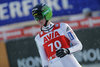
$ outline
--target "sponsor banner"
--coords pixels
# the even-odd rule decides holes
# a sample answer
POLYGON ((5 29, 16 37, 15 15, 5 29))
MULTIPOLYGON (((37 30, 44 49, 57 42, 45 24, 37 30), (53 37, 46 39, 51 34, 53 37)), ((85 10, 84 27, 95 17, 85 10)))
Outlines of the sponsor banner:
POLYGON ((6 41, 6 45, 7 49, 8 57, 10 65, 10 67, 41 67, 41 60, 38 52, 37 47, 34 40, 34 37, 28 37, 26 38, 22 38, 10 40, 6 41))
POLYGON ((3 25, 15 23, 18 23, 26 21, 32 20, 34 19, 32 15, 32 12, 31 11, 34 6, 39 3, 45 3, 49 5, 52 9, 53 11, 53 16, 57 16, 68 15, 81 13, 83 9, 88 7, 89 8, 93 11, 99 11, 100 9, 100 1, 98 0, 72 0, 74 1, 70 0, 1 0, 0 3, 0 26, 3 25))
POLYGON ((68 21, 70 22, 66 21, 64 22, 67 23, 73 28, 71 29, 78 29, 85 28, 89 28, 93 27, 100 26, 100 17, 92 17, 94 18, 89 18, 80 20, 74 21, 68 21))
POLYGON ((0 40, 5 40, 17 38, 24 37, 31 36, 35 35, 40 31, 39 26, 34 26, 36 27, 30 27, 18 29, 11 30, 3 32, 0 33, 0 40))
MULTIPOLYGON (((89 46, 87 50, 85 49, 84 50, 80 52, 75 54, 76 57, 81 64, 91 64, 92 62, 92 64, 96 63, 100 63, 100 46, 96 47, 90 48, 89 46), (76 54, 77 54, 77 55, 76 56, 76 54)), ((84 49, 86 45, 85 46, 83 43, 84 49)))
MULTIPOLYGON (((38 25, 36 26, 35 26, 24 28, 16 29, 2 32, 0 32, 0 40, 6 40, 15 38, 24 37, 36 35, 39 31, 40 33, 40 26, 38 25)), ((90 28, 100 26, 100 17, 93 17, 95 18, 90 18, 76 21, 71 21, 67 22, 69 21, 65 21, 62 23, 67 23, 71 26, 73 30, 78 29, 86 28, 90 28)))

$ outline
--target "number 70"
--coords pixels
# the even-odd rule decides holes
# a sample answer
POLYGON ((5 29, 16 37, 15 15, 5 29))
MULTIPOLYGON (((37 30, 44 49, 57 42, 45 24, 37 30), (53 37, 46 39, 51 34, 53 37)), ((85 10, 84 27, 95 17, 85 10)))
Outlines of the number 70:
POLYGON ((53 42, 55 43, 51 43, 47 46, 50 47, 51 47, 51 52, 53 52, 54 51, 54 47, 56 48, 59 49, 61 48, 61 42, 57 40, 58 41, 53 42), (53 44, 54 46, 53 48, 53 44), (57 43, 58 43, 58 44, 57 45, 57 43))

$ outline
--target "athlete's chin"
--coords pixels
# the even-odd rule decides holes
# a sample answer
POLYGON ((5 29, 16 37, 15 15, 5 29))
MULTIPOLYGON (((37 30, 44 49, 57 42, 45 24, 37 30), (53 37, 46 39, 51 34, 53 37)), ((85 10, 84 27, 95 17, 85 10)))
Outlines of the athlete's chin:
POLYGON ((41 27, 45 25, 43 24, 39 24, 41 27))

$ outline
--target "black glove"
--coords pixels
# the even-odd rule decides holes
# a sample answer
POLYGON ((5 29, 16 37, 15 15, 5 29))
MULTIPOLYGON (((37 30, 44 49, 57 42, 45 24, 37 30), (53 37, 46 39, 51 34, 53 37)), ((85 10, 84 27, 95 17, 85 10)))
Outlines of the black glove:
POLYGON ((61 58, 68 54, 70 54, 70 53, 69 49, 61 48, 57 50, 56 51, 56 56, 61 58))

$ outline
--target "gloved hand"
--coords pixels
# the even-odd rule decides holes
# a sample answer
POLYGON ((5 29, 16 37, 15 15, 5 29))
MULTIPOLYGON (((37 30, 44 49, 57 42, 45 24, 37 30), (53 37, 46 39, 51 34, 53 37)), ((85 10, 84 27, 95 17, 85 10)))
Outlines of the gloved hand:
POLYGON ((61 48, 57 50, 56 51, 56 56, 61 58, 68 54, 70 54, 70 53, 69 49, 61 48))

